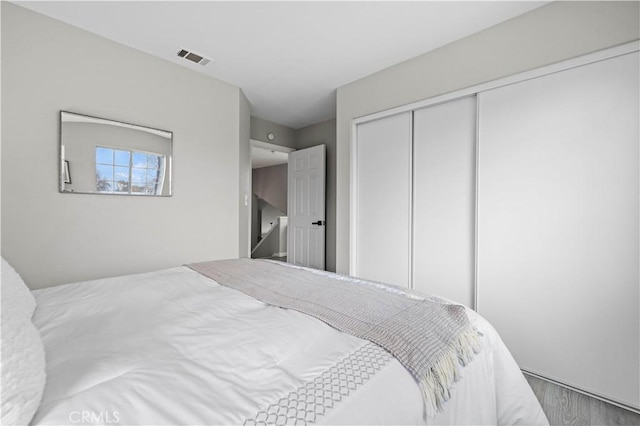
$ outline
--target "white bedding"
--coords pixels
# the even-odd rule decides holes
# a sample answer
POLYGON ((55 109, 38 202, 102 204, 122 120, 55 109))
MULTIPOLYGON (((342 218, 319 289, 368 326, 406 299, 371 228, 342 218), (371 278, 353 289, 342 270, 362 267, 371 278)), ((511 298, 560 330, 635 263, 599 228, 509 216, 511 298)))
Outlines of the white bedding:
POLYGON ((470 320, 483 334, 483 349, 462 372, 462 379, 456 384, 444 410, 434 418, 424 419, 421 393, 413 377, 395 360, 373 344, 338 331, 315 319, 295 311, 272 307, 213 281, 185 267, 155 272, 73 284, 35 291, 37 307, 33 320, 43 337, 47 359, 47 386, 33 424, 257 424, 264 421, 280 424, 297 418, 320 424, 548 424, 539 404, 510 354, 493 328, 473 311, 468 310, 470 320))

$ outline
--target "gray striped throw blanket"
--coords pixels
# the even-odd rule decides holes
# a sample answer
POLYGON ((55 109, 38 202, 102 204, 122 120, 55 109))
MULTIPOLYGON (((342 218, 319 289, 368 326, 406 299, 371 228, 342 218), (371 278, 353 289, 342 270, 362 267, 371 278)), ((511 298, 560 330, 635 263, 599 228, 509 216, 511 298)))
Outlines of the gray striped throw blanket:
POLYGON ((214 280, 220 284, 240 291, 267 304, 295 310, 314 317, 342 331, 377 344, 392 354, 416 378, 424 398, 426 416, 433 416, 449 398, 451 385, 458 379, 460 365, 466 365, 480 349, 479 333, 469 323, 464 307, 447 303, 441 299, 396 287, 318 271, 289 266, 274 262, 245 259, 235 259, 189 264, 190 268, 214 280))

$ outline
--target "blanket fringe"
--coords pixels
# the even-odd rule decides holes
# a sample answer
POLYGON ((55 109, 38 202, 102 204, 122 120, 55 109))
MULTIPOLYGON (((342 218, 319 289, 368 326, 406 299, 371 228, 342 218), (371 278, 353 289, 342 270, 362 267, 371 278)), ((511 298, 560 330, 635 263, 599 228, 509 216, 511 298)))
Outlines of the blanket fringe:
POLYGON ((435 361, 425 376, 420 379, 419 384, 425 404, 425 410, 424 414, 425 418, 434 416, 443 409, 444 403, 450 399, 452 385, 461 378, 460 371, 460 366, 466 366, 481 349, 480 333, 474 328, 470 328, 458 337, 449 351, 442 353, 435 361))

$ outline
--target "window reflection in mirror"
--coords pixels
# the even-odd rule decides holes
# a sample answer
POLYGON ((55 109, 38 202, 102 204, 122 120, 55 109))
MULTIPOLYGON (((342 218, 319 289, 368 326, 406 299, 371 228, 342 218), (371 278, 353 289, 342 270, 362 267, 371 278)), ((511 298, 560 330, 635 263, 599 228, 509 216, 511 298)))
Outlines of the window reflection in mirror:
POLYGON ((60 184, 60 192, 134 195, 171 196, 171 168, 172 132, 61 111, 60 184))
POLYGON ((96 191, 107 193, 129 193, 151 195, 162 195, 166 157, 162 154, 142 152, 97 146, 96 151, 96 191))

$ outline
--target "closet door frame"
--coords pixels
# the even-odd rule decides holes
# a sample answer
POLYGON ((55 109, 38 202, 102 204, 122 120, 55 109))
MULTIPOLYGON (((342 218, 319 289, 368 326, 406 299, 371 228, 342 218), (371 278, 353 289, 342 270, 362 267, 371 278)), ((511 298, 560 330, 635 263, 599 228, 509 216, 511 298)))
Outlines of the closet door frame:
MULTIPOLYGON (((360 124, 397 114, 412 111, 478 94, 493 89, 556 73, 578 67, 640 51, 640 40, 637 40, 585 55, 491 81, 449 93, 422 100, 355 118, 351 120, 350 161, 349 242, 349 274, 353 274, 357 270, 355 262, 357 250, 356 228, 357 192, 357 128, 360 124)), ((480 161, 479 154, 479 135, 476 128, 476 162, 475 229, 474 244, 475 254, 474 258, 475 267, 473 291, 474 291, 474 310, 478 310, 478 295, 481 290, 478 284, 478 179, 480 161)), ((523 370, 529 374, 589 396, 640 414, 638 409, 584 390, 557 381, 550 378, 523 370)), ((413 273, 411 273, 409 286, 413 289, 413 273)), ((413 261, 413 249, 409 258, 413 261)), ((476 126, 480 125, 477 115, 476 126)), ((475 113, 479 114, 478 107, 475 113)), ((411 150, 413 153, 413 140, 411 150)), ((413 197, 413 187, 411 193, 413 197)))
MULTIPOLYGON (((357 132, 358 125, 398 114, 412 111, 478 94, 485 91, 562 71, 627 54, 640 51, 640 41, 635 41, 538 68, 445 94, 351 119, 350 158, 350 190, 349 213, 349 274, 354 275, 357 270, 356 260, 357 246, 356 224, 357 214, 357 132)), ((474 299, 473 309, 477 309, 478 302, 477 261, 478 236, 477 232, 477 191, 476 191, 475 256, 474 299)), ((476 131, 476 190, 478 184, 478 136, 476 131)), ((413 274, 410 269, 410 288, 413 288, 413 274)), ((413 252, 409 258, 413 258, 413 252)), ((413 169, 410 174, 413 176, 413 169)))

